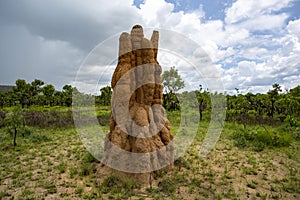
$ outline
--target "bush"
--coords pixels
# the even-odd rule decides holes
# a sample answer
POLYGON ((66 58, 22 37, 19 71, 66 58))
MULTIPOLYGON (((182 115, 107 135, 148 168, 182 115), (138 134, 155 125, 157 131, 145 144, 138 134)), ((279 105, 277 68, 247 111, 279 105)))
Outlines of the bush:
POLYGON ((24 128, 23 124, 24 122, 24 118, 22 112, 21 106, 19 104, 14 107, 13 111, 9 112, 5 118, 5 124, 7 132, 8 133, 13 137, 13 145, 16 146, 17 144, 16 142, 18 133, 22 132, 23 127, 24 128))
POLYGON ((109 125, 111 112, 110 110, 99 110, 101 111, 97 112, 97 118, 100 125, 103 126, 109 125))
POLYGON ((285 118, 284 123, 284 125, 287 127, 293 127, 291 128, 299 127, 300 125, 300 121, 289 115, 285 118))
POLYGON ((258 112, 257 114, 257 111, 253 110, 249 110, 248 113, 248 114, 250 117, 254 117, 257 116, 258 112))
POLYGON ((235 145, 241 148, 249 148, 256 151, 261 151, 266 147, 278 147, 289 146, 293 140, 293 138, 289 133, 285 132, 268 131, 266 128, 259 127, 257 128, 253 128, 250 130, 242 128, 236 130, 233 136, 234 141, 235 145))
POLYGON ((52 127, 66 127, 71 126, 74 124, 73 120, 72 111, 70 110, 65 111, 55 110, 47 110, 45 111, 25 111, 24 113, 24 117, 27 125, 32 126, 41 127, 39 128, 52 127))
MULTIPOLYGON (((109 125, 110 117, 110 113, 111 113, 109 108, 102 108, 96 112, 96 117, 93 112, 89 109, 82 111, 74 111, 74 112, 70 109, 66 109, 58 107, 53 108, 53 107, 48 108, 46 107, 34 107, 26 110, 22 109, 20 113, 23 117, 24 125, 30 126, 32 127, 47 128, 49 127, 62 128, 74 126, 74 122, 73 115, 75 114, 79 120, 77 125, 81 125, 85 126, 94 123, 94 118, 97 117, 98 121, 101 126, 105 126, 109 125)), ((9 113, 13 112, 13 110, 0 110, 0 128, 5 126, 5 119, 9 113)))
POLYGON ((285 119, 281 128, 282 131, 288 132, 295 138, 293 139, 299 140, 300 138, 300 121, 293 117, 289 115, 285 118, 285 119))
POLYGON ((226 113, 226 121, 235 121, 236 119, 236 113, 237 111, 233 109, 229 109, 231 110, 227 110, 226 113))

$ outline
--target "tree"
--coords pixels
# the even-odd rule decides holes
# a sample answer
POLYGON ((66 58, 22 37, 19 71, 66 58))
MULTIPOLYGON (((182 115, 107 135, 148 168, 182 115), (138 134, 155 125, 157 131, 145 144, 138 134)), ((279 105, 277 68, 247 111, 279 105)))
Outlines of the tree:
POLYGON ((198 106, 200 117, 200 121, 202 121, 203 117, 203 112, 207 107, 209 103, 210 99, 209 93, 207 91, 203 91, 202 85, 199 85, 199 90, 197 90, 195 91, 198 102, 198 106))
POLYGON ((36 79, 35 80, 31 82, 31 88, 32 94, 33 96, 38 94, 41 90, 41 88, 44 84, 44 82, 42 80, 36 79))
POLYGON ((290 90, 290 91, 289 95, 292 100, 292 104, 291 105, 293 112, 293 114, 299 117, 300 115, 300 86, 298 86, 294 88, 290 90))
POLYGON ((46 103, 51 106, 52 106, 53 102, 53 97, 55 90, 54 86, 50 84, 48 84, 42 88, 42 91, 44 95, 46 103))
POLYGON ((59 91, 55 91, 54 95, 53 96, 53 105, 59 106, 63 106, 65 104, 64 100, 64 96, 63 92, 59 91))
POLYGON ((179 109, 179 102, 175 94, 177 92, 184 87, 184 82, 179 74, 177 68, 176 70, 174 66, 169 69, 171 70, 164 71, 164 73, 162 75, 162 82, 164 89, 166 93, 164 96, 164 105, 166 109, 170 110, 174 110, 179 109))
POLYGON ((63 88, 63 93, 62 91, 63 97, 63 102, 64 102, 66 106, 70 107, 72 104, 72 95, 74 88, 70 85, 64 85, 63 88))
POLYGON ((165 71, 162 75, 162 82, 163 86, 166 91, 166 93, 170 93, 173 94, 175 93, 184 87, 184 82, 179 74, 177 68, 176 70, 174 66, 169 69, 171 70, 165 71))
POLYGON ((107 86, 100 89, 100 91, 101 95, 100 93, 100 99, 102 103, 102 105, 106 106, 111 104, 110 103, 110 102, 112 94, 112 90, 110 86, 107 86))
POLYGON ((18 106, 18 104, 14 106, 14 110, 7 115, 5 119, 6 129, 7 127, 7 132, 13 136, 13 145, 15 146, 17 145, 16 141, 17 135, 21 128, 23 124, 23 118, 22 111, 19 104, 18 106))
POLYGON ((17 81, 16 79, 16 86, 13 87, 13 91, 15 99, 15 101, 17 101, 21 103, 22 108, 24 108, 24 106, 29 104, 30 92, 30 84, 26 83, 26 81, 22 79, 18 79, 17 81))
POLYGON ((35 80, 31 82, 30 89, 30 95, 31 93, 30 100, 30 105, 33 104, 37 105, 41 103, 38 101, 40 100, 39 95, 40 92, 41 94, 41 88, 44 84, 44 82, 42 80, 36 79, 35 80))
POLYGON ((274 116, 275 108, 275 103, 277 99, 278 101, 279 92, 283 91, 281 90, 281 86, 280 85, 276 83, 277 84, 273 84, 273 90, 268 91, 268 93, 267 93, 271 102, 271 106, 270 111, 269 113, 272 118, 274 116))

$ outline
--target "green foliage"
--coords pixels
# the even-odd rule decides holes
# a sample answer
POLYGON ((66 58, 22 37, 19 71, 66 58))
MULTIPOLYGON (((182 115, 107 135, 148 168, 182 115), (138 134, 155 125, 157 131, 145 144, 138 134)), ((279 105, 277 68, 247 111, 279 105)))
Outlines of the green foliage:
POLYGON ((180 109, 180 105, 179 101, 177 97, 174 93, 166 93, 168 94, 163 94, 163 105, 166 110, 171 111, 179 110, 180 109))
MULTIPOLYGON (((105 106, 96 107, 96 113, 94 112, 95 108, 91 107, 87 107, 83 110, 77 111, 72 111, 69 107, 55 106, 33 106, 29 108, 22 109, 22 114, 23 120, 27 126, 44 128, 53 127, 57 128, 70 127, 74 126, 73 114, 82 116, 82 120, 80 125, 89 125, 93 123, 93 119, 97 118, 101 126, 105 126, 109 124, 110 117, 111 113, 109 106, 103 107, 105 106)), ((6 108, 0 111, 0 127, 5 127, 5 117, 9 115, 8 113, 12 113, 14 108, 6 108)))
MULTIPOLYGON (((4 119, 7 112, 13 110, 15 102, 19 102, 22 108, 26 108, 25 119, 27 125, 27 119, 30 125, 39 123, 30 123, 39 119, 42 128, 51 124, 60 126, 72 124, 72 116, 66 113, 51 113, 51 117, 43 111, 48 110, 61 110, 61 106, 71 107, 75 100, 75 105, 80 106, 92 106, 96 101, 96 105, 104 105, 109 106, 112 92, 110 85, 100 89, 101 94, 96 96, 80 93, 76 88, 69 85, 64 85, 61 91, 57 91, 52 84, 45 84, 43 80, 36 79, 29 84, 24 80, 18 79, 12 89, 12 91, 6 91, 0 94, 0 106, 3 110, 0 113, 0 127, 3 127, 5 123, 4 119), (42 114, 32 113, 28 114, 27 110, 34 111, 42 111, 42 114)), ((226 117, 226 121, 235 121, 247 125, 254 125, 261 124, 278 126, 282 123, 286 124, 285 118, 289 116, 296 120, 300 120, 300 86, 282 92, 280 84, 274 84, 272 89, 266 94, 251 94, 253 93, 242 94, 236 87, 237 95, 226 95, 227 100, 226 105, 227 110, 226 117)), ((163 105, 168 111, 180 110, 182 106, 193 107, 199 111, 201 121, 204 113, 210 115, 211 109, 211 97, 216 97, 221 94, 216 94, 209 92, 209 90, 203 90, 202 85, 199 85, 199 89, 194 91, 185 91, 181 93, 176 93, 184 87, 184 83, 175 67, 172 67, 162 74, 163 86, 164 86, 163 105), (184 99, 190 100, 184 102, 189 105, 184 105, 180 102, 184 99)), ((108 123, 110 114, 96 113, 99 120, 100 125, 104 125, 108 123)), ((286 127, 297 135, 299 131, 296 128, 286 127)), ((209 120, 209 116, 204 119, 209 120)))
POLYGON ((257 111, 253 110, 249 110, 247 114, 251 117, 254 117, 258 115, 257 111))
POLYGON ((27 126, 22 126, 24 127, 20 130, 20 134, 23 136, 21 137, 27 137, 32 135, 32 129, 31 129, 27 126))
POLYGON ((55 89, 53 85, 49 84, 48 84, 42 88, 42 91, 44 95, 44 100, 46 103, 46 105, 50 105, 51 107, 53 105, 54 95, 55 89))
POLYGON ((267 93, 271 103, 270 112, 268 114, 273 117, 275 112, 275 102, 278 100, 279 92, 283 91, 281 90, 281 86, 278 84, 274 84, 273 86, 273 90, 271 90, 267 93))
POLYGON ((53 85, 49 84, 43 85, 45 84, 42 80, 36 79, 30 83, 28 83, 22 79, 18 79, 15 86, 12 87, 12 91, 8 91, 0 94, 0 108, 14 106, 16 101, 17 101, 21 104, 22 108, 28 108, 32 106, 65 106, 70 107, 72 104, 72 100, 73 94, 79 98, 83 99, 83 103, 87 102, 91 102, 90 95, 82 94, 74 87, 70 85, 64 85, 61 91, 57 91, 53 85))
POLYGON ((19 79, 17 80, 16 81, 16 86, 13 87, 13 92, 15 101, 19 102, 21 105, 23 109, 24 107, 24 106, 29 104, 30 94, 30 84, 26 83, 26 81, 24 80, 19 79))
POLYGON ((44 128, 47 127, 57 127, 55 128, 64 127, 69 127, 74 125, 72 113, 72 110, 68 109, 47 109, 37 108, 35 112, 35 110, 30 110, 24 111, 24 117, 27 125, 32 126, 44 128))
POLYGON ((71 107, 72 101, 72 97, 73 89, 71 85, 67 85, 63 86, 63 92, 65 93, 64 98, 65 98, 65 102, 69 108, 70 105, 71 107))
POLYGON ((202 91, 202 85, 199 85, 199 90, 195 91, 198 103, 198 108, 200 116, 200 119, 202 122, 203 118, 203 111, 206 110, 212 109, 211 108, 211 97, 209 92, 207 91, 202 91))
POLYGON ((278 84, 274 84, 272 89, 266 94, 256 94, 248 93, 244 95, 240 94, 231 96, 232 95, 227 95, 227 112, 226 121, 237 121, 244 124, 260 124, 279 125, 285 120, 286 116, 290 115, 296 119, 300 119, 300 94, 298 93, 300 90, 300 85, 282 94, 281 86, 278 84))
MULTIPOLYGON (((17 145, 16 141, 18 132, 20 132, 23 127, 24 129, 23 122, 24 118, 23 118, 21 106, 17 104, 12 112, 8 113, 5 119, 6 128, 8 133, 13 136, 13 145, 15 146, 17 145)), ((26 132, 27 131, 23 131, 23 136, 26 132)))
POLYGON ((289 115, 285 118, 284 123, 287 127, 288 127, 297 128, 295 127, 300 127, 300 121, 293 117, 289 115))
POLYGON ((176 110, 180 109, 180 105, 178 100, 175 94, 177 92, 184 87, 184 82, 179 74, 177 68, 176 70, 174 66, 169 69, 171 70, 164 71, 164 73, 162 75, 162 82, 166 95, 165 93, 163 97, 164 99, 164 107, 168 110, 176 110))
POLYGON ((110 102, 112 94, 112 88, 109 86, 107 86, 100 89, 100 91, 101 95, 100 93, 101 105, 106 106, 110 105, 110 102))
POLYGON ((289 133, 276 130, 267 130, 267 128, 263 127, 257 127, 255 128, 248 129, 242 128, 237 128, 234 133, 233 136, 234 141, 235 145, 241 148, 249 148, 256 151, 262 151, 264 148, 269 147, 281 147, 288 146, 293 142, 293 138, 289 133))
POLYGON ((97 108, 97 113, 96 113, 99 124, 102 126, 108 125, 110 120, 111 112, 109 108, 102 107, 98 110, 97 108))
POLYGON ((298 120, 295 118, 289 115, 285 118, 285 119, 282 126, 282 131, 285 131, 290 133, 296 140, 300 140, 300 120, 298 120))
POLYGON ((179 74, 177 69, 174 66, 169 69, 171 70, 164 71, 164 73, 162 75, 162 82, 163 86, 167 93, 175 93, 184 87, 184 82, 179 74))

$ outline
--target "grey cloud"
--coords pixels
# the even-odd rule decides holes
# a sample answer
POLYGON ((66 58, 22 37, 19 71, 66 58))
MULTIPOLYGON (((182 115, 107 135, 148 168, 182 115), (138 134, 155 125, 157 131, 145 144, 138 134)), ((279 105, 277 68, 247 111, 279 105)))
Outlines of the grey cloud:
MULTIPOLYGON (((88 2, 75 0, 71 1, 62 1, 54 0, 50 1, 28 0, 24 1, 22 0, 16 1, 0 1, 0 16, 3 22, 24 26, 34 35, 37 35, 49 40, 59 40, 66 41, 78 48, 89 51, 97 44, 108 37, 132 26, 132 22, 137 21, 139 17, 134 10, 130 10, 130 7, 126 7, 121 3, 115 6, 108 6, 108 1, 94 1, 88 2)), ((133 6, 131 9, 135 9, 133 6)))
POLYGON ((54 41, 46 41, 42 38, 31 35, 24 27, 16 26, 8 26, 0 23, 0 26, 4 29, 0 29, 0 52, 1 58, 0 60, 1 72, 0 76, 1 84, 13 84, 16 79, 24 79, 30 82, 36 78, 41 79, 48 83, 54 84, 59 90, 65 84, 69 83, 74 77, 76 70, 76 68, 79 64, 82 58, 82 51, 72 48, 66 42, 54 41))
MULTIPOLYGON (((81 64, 90 51, 99 43, 104 41, 112 35, 118 34, 122 31, 126 30, 139 21, 139 17, 134 6, 129 3, 129 0, 115 1, 99 1, 93 0, 89 1, 69 0, 60 1, 56 0, 49 1, 29 0, 14 0, 16 1, 4 0, 0 2, 0 60, 1 72, 0 76, 1 84, 13 84, 15 80, 21 78, 29 81, 38 78, 55 85, 58 90, 65 84, 72 83, 81 64)), ((102 54, 117 56, 115 49, 107 48, 101 52, 102 54)), ((97 61, 96 57, 93 62, 97 61)))

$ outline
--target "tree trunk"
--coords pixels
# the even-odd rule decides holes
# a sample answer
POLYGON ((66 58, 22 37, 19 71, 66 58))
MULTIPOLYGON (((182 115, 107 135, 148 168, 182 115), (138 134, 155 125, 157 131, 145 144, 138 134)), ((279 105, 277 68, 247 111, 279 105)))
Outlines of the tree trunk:
POLYGON ((272 119, 274 116, 274 112, 275 110, 274 105, 274 101, 271 101, 271 115, 272 119))
POLYGON ((203 118, 202 114, 203 110, 203 99, 201 99, 199 105, 199 112, 200 116, 200 120, 201 122, 203 118))
POLYGON ((13 145, 16 146, 17 146, 16 140, 17 134, 17 128, 15 126, 14 131, 13 145))

